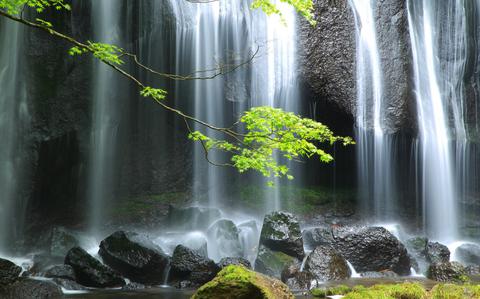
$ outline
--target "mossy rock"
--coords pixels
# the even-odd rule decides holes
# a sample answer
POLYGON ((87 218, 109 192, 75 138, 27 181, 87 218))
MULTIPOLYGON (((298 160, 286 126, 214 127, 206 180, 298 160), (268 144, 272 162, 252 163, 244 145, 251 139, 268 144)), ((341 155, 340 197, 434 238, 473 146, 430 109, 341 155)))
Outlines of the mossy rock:
POLYGON ((262 245, 261 245, 258 251, 258 255, 255 264, 255 270, 261 273, 278 278, 281 278, 282 271, 288 266, 296 263, 300 263, 300 260, 297 259, 282 252, 270 250, 270 249, 262 245))
POLYGON ((192 299, 228 299, 232 298, 239 299, 293 299, 295 298, 286 285, 280 281, 250 270, 242 266, 231 265, 220 271, 214 279, 201 287, 192 297, 192 299))

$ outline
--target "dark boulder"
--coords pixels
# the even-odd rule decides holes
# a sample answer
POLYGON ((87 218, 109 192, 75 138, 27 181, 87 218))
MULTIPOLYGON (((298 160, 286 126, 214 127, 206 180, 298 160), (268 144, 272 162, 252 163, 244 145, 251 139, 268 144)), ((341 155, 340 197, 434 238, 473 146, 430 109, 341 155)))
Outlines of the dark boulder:
POLYGON ((290 265, 295 264, 299 264, 302 262, 296 258, 282 252, 278 251, 274 251, 262 245, 261 245, 258 251, 257 257, 255 261, 255 271, 280 279, 283 270, 290 265))
POLYGON ((59 286, 54 283, 54 282, 42 280, 36 280, 25 278, 23 278, 7 288, 4 294, 1 294, 1 298, 6 299, 57 299, 63 298, 63 293, 59 286))
POLYGON ((302 234, 303 236, 303 240, 306 247, 312 250, 318 246, 329 245, 331 246, 334 242, 334 241, 331 228, 325 227, 318 227, 316 228, 312 228, 304 230, 302 234))
POLYGON ((76 278, 74 270, 70 265, 55 265, 50 268, 46 271, 44 276, 48 278, 58 278, 76 281, 76 278))
POLYGON ((313 274, 314 278, 320 281, 342 280, 351 277, 351 272, 348 265, 346 260, 335 250, 329 246, 318 246, 315 250, 310 253, 306 260, 305 265, 305 270, 313 274))
POLYGON ((195 285, 200 285, 205 283, 214 278, 216 274, 220 271, 220 267, 213 261, 182 245, 178 245, 175 249, 172 257, 170 274, 169 279, 174 282, 183 281, 188 281, 195 285))
POLYGON ((265 246, 272 250, 282 252, 291 256, 301 259, 304 257, 303 239, 298 220, 290 213, 280 212, 274 212, 265 216, 260 237, 260 244, 265 246))
POLYGON ((223 269, 224 268, 230 265, 240 265, 246 267, 247 269, 251 269, 252 268, 251 263, 247 260, 243 258, 237 257, 226 257, 228 258, 223 258, 219 261, 218 266, 223 269))
POLYGON ((447 246, 437 242, 428 242, 427 246, 426 247, 426 257, 428 262, 431 263, 445 263, 449 262, 450 258, 450 252, 447 246))
POLYGON ((0 259, 0 289, 1 289, 10 285, 19 279, 19 275, 21 274, 22 270, 23 269, 12 262, 4 259, 0 259))
POLYGON ((221 219, 212 224, 208 230, 208 236, 213 248, 217 251, 218 256, 225 257, 239 257, 243 256, 242 246, 240 242, 239 235, 239 231, 235 224, 230 220, 225 219, 221 219))
POLYGON ((146 283, 162 283, 164 280, 165 271, 170 261, 168 256, 163 252, 161 248, 152 242, 147 236, 131 232, 118 231, 109 236, 100 243, 100 248, 99 253, 105 263, 119 273, 135 282, 146 283))
POLYGON ((396 237, 383 227, 352 227, 350 228, 340 228, 333 231, 335 242, 335 248, 345 259, 349 261, 358 272, 364 272, 373 271, 377 272, 381 271, 390 270, 400 275, 410 275, 410 258, 404 246, 396 237))
POLYGON ((430 279, 441 282, 453 282, 462 283, 468 281, 467 272, 464 266, 457 262, 446 262, 444 263, 435 263, 430 266, 427 272, 427 277, 430 279))
POLYGON ((312 282, 314 278, 313 274, 309 272, 305 271, 301 271, 300 264, 291 264, 286 266, 283 270, 281 274, 281 280, 292 290, 299 291, 303 291, 310 290, 312 282))
POLYGON ((90 287, 97 287, 101 288, 112 287, 120 287, 126 284, 125 283, 124 279, 110 268, 104 265, 99 261, 93 257, 80 247, 73 247, 67 254, 65 258, 65 264, 70 265, 74 270, 78 283, 90 287))
POLYGON ((464 244, 460 246, 456 249, 456 255, 463 263, 471 265, 480 265, 480 246, 476 244, 472 244, 468 243, 470 244, 464 244))

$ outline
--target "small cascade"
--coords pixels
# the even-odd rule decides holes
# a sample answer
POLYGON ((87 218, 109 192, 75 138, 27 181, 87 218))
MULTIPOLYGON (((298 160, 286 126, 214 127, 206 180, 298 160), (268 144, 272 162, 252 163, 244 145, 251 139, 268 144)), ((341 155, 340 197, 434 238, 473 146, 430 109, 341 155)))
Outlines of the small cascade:
POLYGON ((24 60, 22 56, 24 37, 24 27, 11 21, 0 20, 0 45, 9 45, 0 48, 0 138, 1 142, 0 151, 0 252, 6 253, 14 241, 21 239, 23 216, 23 191, 21 187, 24 169, 22 149, 25 145, 24 134, 29 125, 30 119, 28 106, 24 73, 24 60))
MULTIPOLYGON (((114 166, 116 161, 115 154, 118 129, 118 109, 119 105, 116 98, 116 93, 117 88, 114 83, 114 72, 107 66, 97 61, 96 60, 93 72, 94 84, 92 96, 94 105, 93 106, 90 152, 89 163, 90 167, 88 200, 90 204, 89 215, 89 229, 94 234, 98 234, 105 220, 108 203, 112 198, 114 190, 113 182, 115 178, 114 166)), ((115 44, 119 37, 118 27, 119 17, 119 6, 116 0, 103 0, 101 1, 92 1, 93 11, 92 21, 95 34, 95 40, 99 42, 115 44)))
POLYGON ((360 278, 361 276, 354 268, 352 264, 348 261, 347 260, 347 264, 350 270, 351 274, 351 278, 360 278))
MULTIPOLYGON (((408 14, 410 35, 412 47, 415 85, 416 94, 420 145, 420 155, 417 161, 419 165, 422 190, 420 190, 423 201, 425 228, 432 238, 447 240, 453 240, 457 235, 458 224, 457 219, 457 205, 455 201, 458 195, 455 184, 452 147, 450 140, 448 107, 450 98, 454 113, 453 116, 461 123, 458 117, 461 110, 458 106, 462 102, 455 99, 456 92, 459 82, 447 79, 451 76, 458 79, 461 72, 458 68, 463 63, 455 59, 446 66, 440 64, 441 55, 445 55, 443 45, 449 47, 450 43, 444 40, 451 28, 451 21, 454 25, 453 30, 461 33, 464 28, 462 22, 458 23, 458 13, 462 12, 461 1, 455 1, 455 5, 446 5, 442 3, 423 0, 421 1, 408 1, 408 14), (447 9, 448 20, 444 19, 440 13, 447 9), (448 28, 441 26, 446 23, 448 28)), ((461 50, 462 43, 456 42, 454 54, 461 50)), ((457 132, 459 137, 465 133, 457 132)), ((457 129, 464 126, 459 124, 457 129)))
POLYGON ((357 91, 357 107, 356 122, 358 174, 360 190, 360 197, 362 201, 364 210, 378 221, 391 220, 392 212, 394 208, 396 190, 394 180, 392 137, 385 132, 383 123, 386 117, 381 60, 377 43, 377 30, 375 20, 376 7, 374 1, 350 0, 355 18, 357 51, 356 55, 357 79, 356 87, 357 91))

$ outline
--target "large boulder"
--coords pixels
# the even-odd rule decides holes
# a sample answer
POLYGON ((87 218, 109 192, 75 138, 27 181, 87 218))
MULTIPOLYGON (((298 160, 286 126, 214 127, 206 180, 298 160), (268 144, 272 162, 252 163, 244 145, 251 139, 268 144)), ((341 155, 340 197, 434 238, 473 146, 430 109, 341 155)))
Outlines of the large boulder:
POLYGON ((50 249, 50 255, 58 257, 64 257, 69 250, 74 247, 79 246, 80 242, 76 234, 70 231, 63 227, 55 227, 52 229, 50 249))
POLYGON ((248 269, 250 269, 252 268, 251 263, 247 260, 243 258, 239 257, 225 257, 227 258, 223 258, 219 261, 218 266, 222 269, 230 265, 234 265, 243 266, 248 269))
POLYGON ((178 230, 199 230, 206 229, 216 220, 221 218, 221 214, 218 209, 210 208, 193 207, 183 208, 177 208, 170 205, 168 215, 168 224, 174 228, 178 230))
POLYGON ((125 283, 124 279, 110 268, 104 265, 99 261, 93 257, 80 247, 73 247, 67 254, 65 258, 65 264, 70 265, 74 270, 78 283, 90 287, 97 287, 101 288, 112 287, 120 287, 126 284, 125 283))
POLYGON ((12 262, 4 259, 0 259, 0 289, 1 289, 13 283, 19 279, 19 275, 21 274, 22 270, 23 269, 12 262))
POLYGON ((332 233, 332 229, 327 227, 318 227, 314 228, 307 229, 302 232, 303 238, 304 243, 306 247, 312 250, 319 246, 327 245, 331 246, 334 242, 332 233))
POLYGON ((74 269, 69 265, 56 265, 51 267, 46 271, 44 276, 48 278, 56 278, 69 280, 76 281, 76 277, 74 269))
POLYGON ((427 272, 427 277, 430 279, 442 282, 455 282, 462 283, 468 281, 467 272, 464 266, 457 262, 447 262, 443 263, 437 263, 430 265, 430 266, 427 272))
POLYGON ((426 246, 426 257, 428 262, 431 263, 445 263, 449 262, 450 258, 450 252, 447 246, 437 242, 428 242, 426 246))
POLYGON ((320 281, 342 280, 351 277, 351 272, 347 262, 336 250, 329 246, 319 246, 310 253, 306 260, 305 265, 305 270, 313 274, 314 278, 320 281))
POLYGON ((351 227, 349 228, 340 228, 333 231, 335 242, 335 249, 346 259, 351 263, 358 272, 379 271, 390 270, 400 275, 410 275, 410 258, 404 246, 396 237, 383 227, 351 227))
POLYGON ((282 212, 274 212, 265 216, 260 236, 260 244, 265 246, 272 250, 282 252, 291 256, 301 259, 304 257, 303 239, 298 220, 290 213, 282 212))
POLYGON ((235 224, 230 220, 222 219, 215 222, 208 230, 208 235, 209 241, 212 246, 213 250, 218 251, 213 253, 221 257, 243 257, 243 252, 239 237, 239 231, 235 224))
POLYGON ((4 293, 0 294, 0 297, 4 299, 58 299, 63 298, 63 294, 61 289, 54 282, 42 280, 36 280, 23 278, 11 285, 6 289, 4 293))
POLYGON ((289 290, 287 286, 280 281, 249 270, 243 267, 231 265, 225 268, 210 282, 202 286, 192 297, 192 299, 227 299, 231 298, 240 299, 294 299, 293 295, 289 290))
POLYGON ((99 253, 105 263, 113 269, 133 281, 143 283, 164 283, 165 270, 170 261, 169 257, 163 252, 161 248, 151 241, 147 236, 131 232, 118 231, 109 236, 100 243, 100 248, 99 253))
POLYGON ((169 279, 174 282, 189 281, 191 286, 204 284, 214 278, 216 274, 220 271, 220 267, 213 261, 182 245, 178 245, 175 249, 172 257, 170 274, 169 279))
POLYGON ((285 253, 278 251, 274 251, 270 249, 265 246, 261 245, 258 251, 257 259, 255 261, 255 271, 280 279, 283 270, 290 265, 295 264, 299 264, 302 262, 300 260, 285 253))
POLYGON ((464 244, 458 247, 455 252, 458 259, 460 259, 463 263, 471 265, 480 265, 480 246, 476 244, 470 243, 466 244, 464 244))
POLYGON ((305 291, 310 290, 314 278, 313 274, 307 271, 301 271, 301 264, 291 264, 286 266, 283 270, 281 274, 281 281, 285 283, 291 289, 295 291, 305 291))

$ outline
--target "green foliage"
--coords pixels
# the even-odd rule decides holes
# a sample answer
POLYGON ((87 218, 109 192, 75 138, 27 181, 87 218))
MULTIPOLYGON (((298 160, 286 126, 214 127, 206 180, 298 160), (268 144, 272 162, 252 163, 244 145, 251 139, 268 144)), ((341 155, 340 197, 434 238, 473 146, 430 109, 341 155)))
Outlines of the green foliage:
POLYGON ((29 7, 35 9, 39 13, 43 12, 46 8, 53 8, 57 10, 69 10, 71 9, 70 5, 63 0, 0 0, 0 8, 6 12, 13 15, 20 13, 24 6, 29 7))
POLYGON ((332 145, 336 142, 340 142, 344 145, 354 144, 350 137, 336 137, 325 125, 310 119, 301 117, 289 112, 270 107, 255 107, 244 113, 240 120, 240 124, 244 127, 246 133, 230 141, 216 139, 205 135, 198 131, 190 133, 189 138, 202 143, 207 151, 214 149, 230 153, 232 165, 241 173, 251 170, 257 171, 266 177, 285 177, 290 180, 294 178, 289 173, 289 169, 286 164, 279 163, 277 157, 281 157, 287 160, 295 160, 317 156, 321 162, 327 163, 333 160, 332 156, 319 147, 319 143, 332 145))
MULTIPOLYGON (((292 5, 300 14, 304 16, 306 20, 310 22, 310 24, 314 25, 316 24, 313 13, 314 8, 312 0, 279 0, 282 2, 292 5)), ((272 0, 254 0, 252 4, 252 9, 262 9, 267 15, 276 14, 280 15, 282 18, 282 13, 278 6, 273 3, 272 0)))
POLYGON ((143 97, 152 97, 153 99, 157 101, 164 100, 167 94, 167 93, 165 90, 153 88, 148 86, 144 88, 140 93, 143 97))

